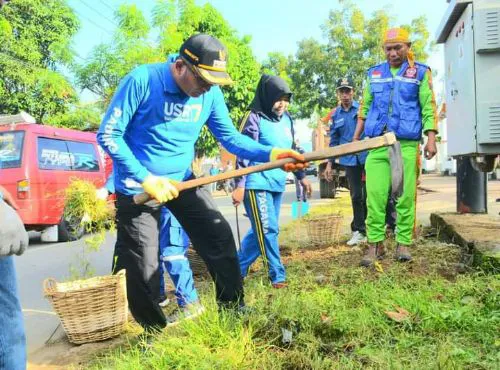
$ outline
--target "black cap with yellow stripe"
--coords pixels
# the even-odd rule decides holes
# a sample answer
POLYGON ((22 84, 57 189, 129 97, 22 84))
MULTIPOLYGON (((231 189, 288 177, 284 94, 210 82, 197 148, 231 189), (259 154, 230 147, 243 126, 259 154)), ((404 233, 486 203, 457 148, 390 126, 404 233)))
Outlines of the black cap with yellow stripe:
POLYGON ((227 72, 227 51, 223 44, 215 38, 206 34, 197 34, 192 36, 183 43, 180 49, 179 53, 182 58, 193 66, 202 78, 210 84, 223 85, 233 84, 232 80, 227 72))

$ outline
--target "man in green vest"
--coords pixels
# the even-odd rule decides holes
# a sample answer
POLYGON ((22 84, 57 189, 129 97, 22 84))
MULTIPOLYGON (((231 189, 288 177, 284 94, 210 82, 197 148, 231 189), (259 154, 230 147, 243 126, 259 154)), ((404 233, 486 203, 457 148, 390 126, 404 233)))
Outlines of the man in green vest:
MULTIPOLYGON (((415 227, 417 178, 419 171, 420 140, 423 132, 428 138, 424 151, 425 157, 430 160, 437 152, 435 138, 437 131, 437 118, 435 98, 432 89, 431 69, 423 63, 415 63, 408 32, 400 28, 392 28, 385 33, 383 48, 387 61, 373 67, 368 70, 362 104, 359 109, 357 126, 353 140, 359 140, 362 132, 368 137, 375 137, 387 132, 394 132, 400 144, 403 159, 404 181, 403 192, 396 204, 397 221, 396 242, 396 261, 407 262, 412 259, 410 251, 415 227)), ((370 151, 366 161, 367 215, 367 229, 368 249, 361 262, 362 266, 368 267, 373 265, 376 260, 384 256, 385 223, 386 209, 391 183, 391 175, 388 149, 384 147, 370 151)))

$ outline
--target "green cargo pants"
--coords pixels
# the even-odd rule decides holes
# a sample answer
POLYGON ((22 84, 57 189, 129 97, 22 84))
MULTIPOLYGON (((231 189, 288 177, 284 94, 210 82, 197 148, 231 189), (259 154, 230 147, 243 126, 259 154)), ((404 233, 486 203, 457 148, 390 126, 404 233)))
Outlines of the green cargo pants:
MULTIPOLYGON (((370 150, 365 166, 366 176, 367 206, 367 215, 366 226, 368 243, 374 243, 385 240, 385 227, 386 207, 390 191, 391 181, 391 176, 390 165, 387 147, 370 150)), ((402 196, 398 200, 396 206, 396 211, 397 215, 396 222, 396 242, 404 245, 410 245, 412 241, 415 224, 416 214, 416 196, 417 180, 419 169, 419 142, 412 140, 400 140, 403 160, 404 180, 404 187, 402 196)))

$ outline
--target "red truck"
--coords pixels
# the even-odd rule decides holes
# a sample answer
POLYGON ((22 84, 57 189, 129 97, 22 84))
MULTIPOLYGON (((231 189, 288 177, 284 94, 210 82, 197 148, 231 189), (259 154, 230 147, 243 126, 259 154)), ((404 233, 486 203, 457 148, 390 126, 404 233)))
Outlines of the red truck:
MULTIPOLYGON (((64 207, 65 203, 65 190, 73 177, 90 181, 100 188, 105 182, 104 154, 97 145, 95 133, 59 128, 37 124, 31 116, 24 113, 18 115, 0 116, 0 183, 15 202, 20 216, 27 230, 42 231, 42 241, 45 232, 50 228, 52 236, 57 225, 57 241, 75 240, 84 235, 80 220, 72 220, 65 217, 64 207)), ((48 241, 56 241, 53 236, 44 239, 48 241)))

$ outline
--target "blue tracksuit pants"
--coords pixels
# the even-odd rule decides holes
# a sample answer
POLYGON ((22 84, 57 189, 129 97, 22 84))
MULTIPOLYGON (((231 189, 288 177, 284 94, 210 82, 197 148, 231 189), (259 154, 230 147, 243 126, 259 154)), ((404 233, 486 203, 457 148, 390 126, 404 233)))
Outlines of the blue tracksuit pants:
POLYGON ((194 285, 193 274, 187 258, 187 250, 189 246, 189 240, 187 235, 175 217, 170 213, 166 207, 163 206, 160 221, 160 294, 165 297, 164 273, 168 273, 175 287, 175 293, 178 305, 181 307, 198 300, 198 295, 194 285))
POLYGON ((268 271, 269 277, 272 283, 283 282, 286 280, 285 269, 281 261, 278 242, 279 228, 279 216, 282 198, 282 192, 273 192, 257 190, 246 190, 244 198, 245 209, 251 221, 251 228, 244 238, 242 242, 241 248, 238 254, 242 276, 245 277, 251 264, 261 255, 263 260, 264 266, 268 271))

